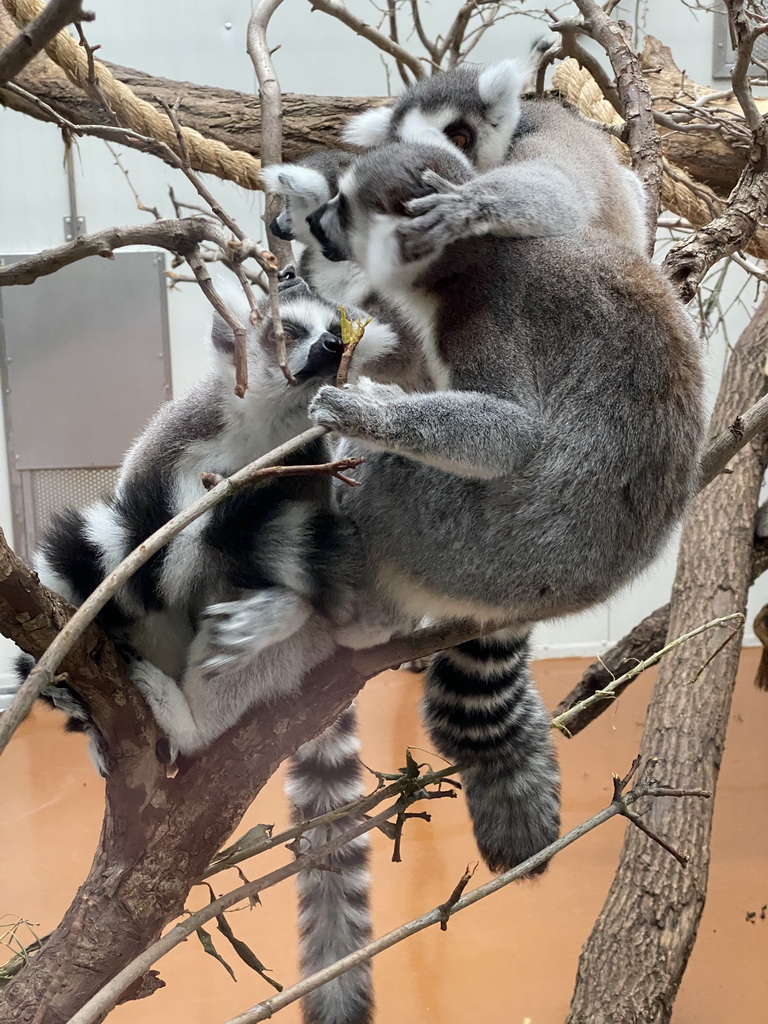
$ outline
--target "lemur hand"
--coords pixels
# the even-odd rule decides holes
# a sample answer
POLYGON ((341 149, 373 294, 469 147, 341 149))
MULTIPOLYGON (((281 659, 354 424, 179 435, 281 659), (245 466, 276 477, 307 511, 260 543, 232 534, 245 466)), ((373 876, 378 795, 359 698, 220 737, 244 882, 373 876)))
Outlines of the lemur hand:
POLYGON ((412 219, 404 220, 398 228, 397 234, 400 241, 402 257, 407 262, 412 262, 438 253, 451 242, 473 234, 473 222, 480 214, 473 194, 461 186, 447 181, 431 170, 425 170, 422 175, 422 182, 436 190, 429 195, 407 201, 405 208, 412 219))
POLYGON ((355 384, 348 384, 341 388, 331 385, 325 385, 320 388, 309 407, 309 415, 316 424, 346 436, 375 441, 381 437, 381 427, 387 415, 387 408, 394 401, 407 395, 398 385, 381 385, 363 376, 355 384))

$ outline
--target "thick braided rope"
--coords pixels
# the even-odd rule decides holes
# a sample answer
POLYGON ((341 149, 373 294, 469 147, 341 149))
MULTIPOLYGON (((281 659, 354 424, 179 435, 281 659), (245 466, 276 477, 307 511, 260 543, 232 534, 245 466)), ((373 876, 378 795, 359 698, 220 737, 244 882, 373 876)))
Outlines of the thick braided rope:
MULTIPOLYGON (((662 184, 662 205, 677 215, 685 218, 697 228, 703 226, 723 212, 726 203, 707 186, 694 180, 681 168, 675 167, 675 179, 665 169, 662 184)), ((573 105, 589 118, 608 124, 622 124, 622 119, 603 95, 599 87, 588 71, 580 67, 575 59, 567 58, 557 68, 553 77, 553 86, 573 105)), ((760 229, 745 248, 757 258, 768 259, 768 230, 760 229)), ((623 163, 628 164, 630 158, 628 146, 611 135, 610 140, 623 163)))
MULTIPOLYGON (((175 130, 166 115, 139 97, 126 85, 115 78, 103 63, 95 60, 94 65, 99 87, 121 125, 166 144, 178 153, 178 145, 175 130)), ((233 150, 223 143, 205 137, 193 128, 181 127, 192 167, 196 170, 212 174, 250 189, 263 189, 260 178, 261 164, 259 160, 246 153, 233 150)), ((85 51, 66 30, 61 30, 46 47, 49 57, 62 69, 73 84, 96 98, 88 81, 88 60, 85 51)), ((19 28, 23 28, 46 6, 39 0, 2 0, 4 6, 19 28)))

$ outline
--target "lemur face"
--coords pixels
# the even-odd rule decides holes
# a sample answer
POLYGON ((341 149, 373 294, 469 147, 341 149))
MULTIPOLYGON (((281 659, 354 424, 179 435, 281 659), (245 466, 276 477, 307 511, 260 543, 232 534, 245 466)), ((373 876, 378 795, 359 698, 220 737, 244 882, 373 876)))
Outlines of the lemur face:
POLYGON ((378 147, 359 157, 341 179, 338 195, 318 209, 308 220, 313 233, 328 259, 352 259, 364 269, 371 287, 385 290, 387 283, 392 284, 389 274, 393 267, 404 262, 399 249, 397 227, 409 216, 408 201, 430 195, 435 189, 425 172, 429 171, 449 182, 459 184, 469 180, 475 173, 470 164, 455 148, 441 141, 436 146, 431 136, 419 143, 394 142, 378 147))
MULTIPOLYGON (((286 343, 286 360, 289 369, 300 386, 291 390, 301 392, 306 384, 315 387, 333 380, 338 370, 343 349, 341 338, 340 314, 338 308, 318 297, 294 271, 284 275, 279 287, 280 315, 286 343)), ((270 380, 278 387, 290 387, 278 365, 276 332, 268 300, 264 300, 260 310, 263 319, 248 328, 247 343, 249 359, 249 375, 264 380, 270 380)), ((235 344, 232 329, 220 318, 215 316, 211 341, 226 367, 224 371, 228 376, 234 363, 235 344)))
MULTIPOLYGON (((333 379, 338 370, 343 349, 341 334, 340 314, 338 308, 318 298, 300 277, 283 281, 280 291, 280 315, 286 342, 286 358, 289 369, 298 383, 318 386, 333 379)), ((270 316, 264 320, 256 336, 259 348, 267 357, 267 364, 277 368, 276 348, 277 340, 273 321, 270 316)))
POLYGON ((525 79, 525 70, 512 60, 481 69, 462 66, 424 79, 413 85, 393 107, 373 109, 351 120, 345 132, 346 141, 367 148, 397 139, 408 141, 441 142, 459 149, 479 171, 484 171, 500 165, 507 155, 520 114, 520 95, 525 79))
POLYGON ((312 154, 297 163, 277 165, 262 170, 262 178, 268 190, 281 194, 284 199, 284 209, 271 223, 270 229, 277 237, 290 241, 296 240, 304 244, 312 243, 312 236, 306 219, 334 195, 338 187, 339 171, 350 164, 351 155, 341 150, 327 150, 312 154))

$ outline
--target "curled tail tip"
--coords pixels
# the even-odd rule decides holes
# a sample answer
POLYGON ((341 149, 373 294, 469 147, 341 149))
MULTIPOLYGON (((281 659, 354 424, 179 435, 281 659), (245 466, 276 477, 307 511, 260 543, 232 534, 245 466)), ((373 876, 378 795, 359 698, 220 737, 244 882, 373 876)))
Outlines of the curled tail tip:
MULTIPOLYGON (((518 866, 554 842, 560 833, 559 773, 547 714, 528 671, 529 631, 504 630, 444 653, 434 660, 428 676, 425 709, 427 722, 439 751, 455 763, 467 765, 461 776, 479 850, 489 869, 499 874, 518 866)), ((546 871, 546 862, 530 870, 528 878, 546 871)))

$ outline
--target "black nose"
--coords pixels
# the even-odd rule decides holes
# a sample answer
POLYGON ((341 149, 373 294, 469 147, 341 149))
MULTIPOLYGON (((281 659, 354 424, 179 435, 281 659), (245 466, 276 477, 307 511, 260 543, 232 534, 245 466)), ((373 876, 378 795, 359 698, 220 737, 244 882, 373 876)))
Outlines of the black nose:
POLYGON ((338 355, 343 351, 344 345, 340 338, 328 332, 322 334, 318 340, 322 345, 324 351, 334 355, 338 355))
POLYGON ((329 240, 323 230, 320 221, 327 207, 327 203, 309 215, 306 220, 315 239, 321 244, 323 256, 330 261, 337 262, 343 261, 347 258, 343 252, 329 240))
POLYGON ((282 240, 289 241, 293 241, 294 237, 293 233, 287 229, 283 229, 280 225, 279 220, 279 215, 273 219, 269 226, 269 230, 273 235, 282 240))

